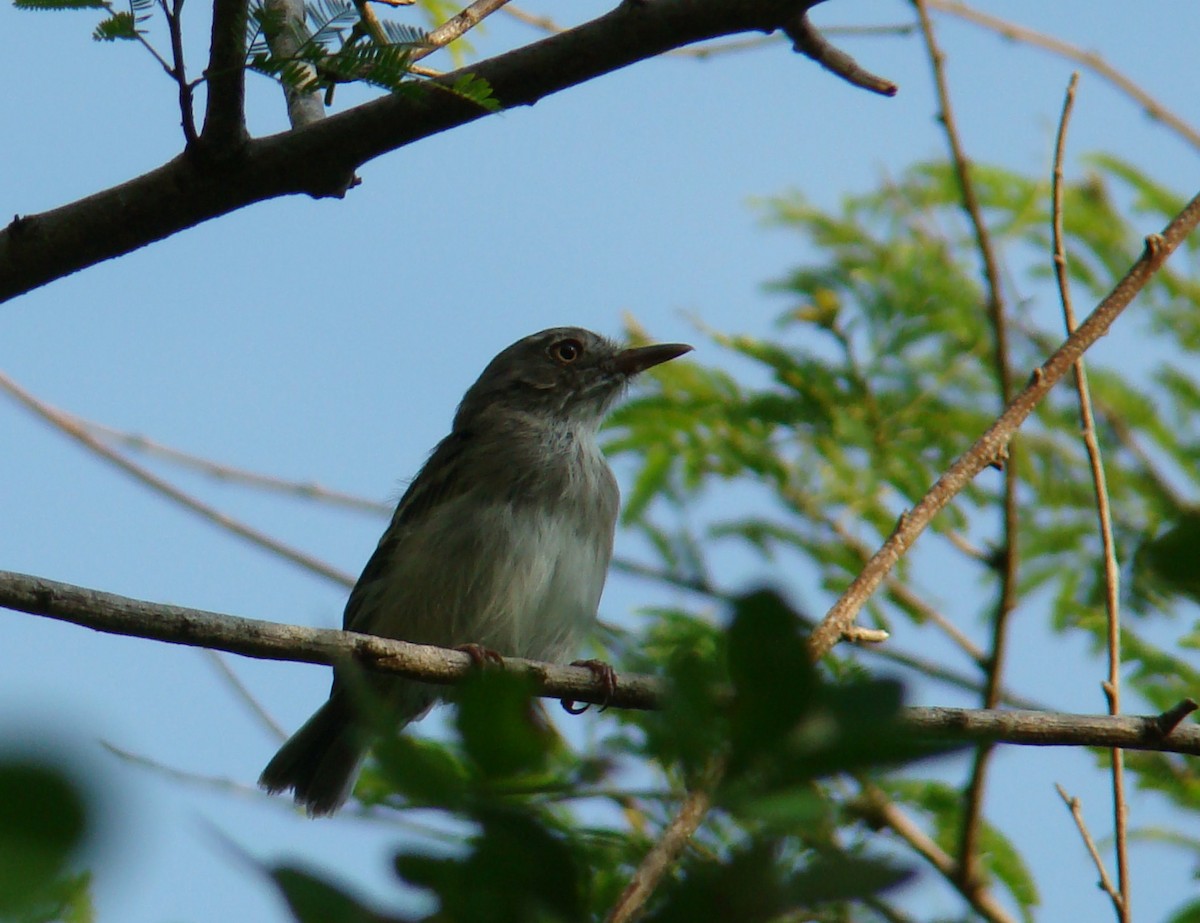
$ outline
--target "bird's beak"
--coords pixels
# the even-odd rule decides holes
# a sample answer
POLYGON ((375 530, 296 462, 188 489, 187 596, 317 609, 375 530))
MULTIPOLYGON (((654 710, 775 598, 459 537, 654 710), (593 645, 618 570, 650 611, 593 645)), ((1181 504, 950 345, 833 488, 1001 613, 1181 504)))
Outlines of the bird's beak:
POLYGON ((692 351, 693 347, 686 344, 671 343, 624 349, 615 356, 614 363, 617 369, 627 376, 632 376, 652 367, 671 360, 692 351))

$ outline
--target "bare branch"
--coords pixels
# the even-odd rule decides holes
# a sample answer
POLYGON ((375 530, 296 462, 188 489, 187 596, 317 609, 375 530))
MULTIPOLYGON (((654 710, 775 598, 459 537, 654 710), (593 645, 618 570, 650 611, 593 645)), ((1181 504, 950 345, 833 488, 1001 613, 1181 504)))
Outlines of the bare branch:
MULTIPOLYGON (((440 685, 455 684, 471 673, 474 663, 468 653, 339 630, 314 628, 264 621, 171 605, 153 603, 19 573, 0 571, 0 607, 61 620, 99 631, 233 653, 252 658, 318 664, 360 663, 363 667, 440 685)), ((1200 725, 1154 716, 1078 715, 1020 710, 1002 711, 915 707, 901 710, 901 725, 926 738, 1000 742, 1037 746, 1097 746, 1200 755, 1200 725)), ((610 697, 604 681, 588 669, 505 657, 504 668, 533 677, 538 695, 642 710, 659 708, 664 691, 657 677, 622 673, 610 697)), ((1171 711, 1185 713, 1190 703, 1182 703, 1171 711)))
POLYGON ((604 923, 628 923, 638 917, 643 906, 674 865, 711 806, 712 793, 720 782, 725 767, 723 759, 716 759, 709 766, 704 776, 690 792, 655 844, 643 859, 631 879, 606 917, 604 923))
POLYGON ((1071 60, 1091 71, 1136 101, 1150 117, 1169 127, 1195 148, 1200 149, 1200 132, 1162 105, 1127 76, 1109 64, 1096 52, 1088 51, 1053 37, 980 11, 956 0, 925 0, 930 7, 993 31, 1011 40, 1038 47, 1071 60))
MULTIPOLYGON (((1103 550, 1107 623, 1108 677, 1104 685, 1110 714, 1120 714, 1120 640, 1119 575, 1109 498, 1103 461, 1097 437, 1085 363, 1081 356, 1073 366, 1081 423, 1081 434, 1090 465, 1103 550)), ((1069 81, 1056 138, 1052 183, 1052 224, 1053 260, 1067 334, 1075 331, 1076 323, 1070 292, 1063 224, 1063 164, 1066 134, 1074 102, 1079 73, 1073 73, 1069 81)), ((1127 841, 1128 808, 1125 794, 1123 753, 1115 748, 1112 753, 1113 808, 1119 890, 1115 893, 1108 889, 1119 921, 1128 923, 1132 920, 1127 841)), ((1068 802, 1086 840, 1088 836, 1076 802, 1068 802)))
MULTIPOLYGON (((368 669, 388 672, 440 685, 455 684, 471 673, 475 663, 467 653, 340 630, 310 628, 239 617, 178 606, 156 604, 22 574, 0 571, 0 606, 65 621, 101 631, 223 651, 253 658, 323 664, 357 663, 368 669)), ((505 668, 533 677, 538 695, 625 708, 656 708, 662 693, 655 678, 631 674, 621 675, 607 702, 604 681, 589 669, 505 657, 505 668)))
POLYGON ((71 418, 46 404, 23 389, 0 371, 0 389, 7 392, 29 410, 103 459, 107 461, 148 487, 235 535, 310 571, 347 587, 354 586, 354 578, 315 557, 288 545, 221 512, 178 488, 104 444, 71 418))
POLYGON ((783 26, 784 31, 793 42, 793 46, 796 51, 812 59, 826 69, 855 86, 889 97, 896 95, 898 87, 895 83, 866 71, 849 55, 829 43, 811 23, 807 16, 807 11, 799 13, 783 26))
POLYGON ((172 51, 172 75, 178 87, 181 124, 185 139, 185 144, 190 147, 196 143, 197 135, 193 105, 193 86, 188 82, 183 47, 182 27, 180 21, 184 0, 174 0, 169 6, 167 0, 160 0, 161 5, 168 27, 172 51))
POLYGON ((425 57, 456 40, 484 19, 505 5, 510 0, 477 0, 458 14, 436 29, 432 30, 426 37, 429 46, 414 50, 411 60, 415 61, 425 57))
POLYGON ((955 887, 982 918, 993 923, 1017 923, 1014 919, 986 888, 963 889, 961 883, 964 877, 958 863, 931 838, 904 812, 874 786, 867 785, 855 805, 857 811, 869 824, 890 829, 955 887))
POLYGON ((1122 913, 1123 899, 1121 894, 1111 881, 1095 843, 1088 829, 1082 813, 1081 801, 1076 797, 1069 796, 1063 787, 1056 783, 1055 788, 1071 813, 1080 834, 1098 872, 1100 879, 1100 886, 1111 899, 1120 916, 1122 913))

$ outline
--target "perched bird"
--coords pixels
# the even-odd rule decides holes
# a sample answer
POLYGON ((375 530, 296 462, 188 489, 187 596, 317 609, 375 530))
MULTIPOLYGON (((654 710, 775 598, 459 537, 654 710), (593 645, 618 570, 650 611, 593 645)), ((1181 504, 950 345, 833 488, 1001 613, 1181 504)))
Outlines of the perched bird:
MULTIPOLYGON (((635 374, 689 352, 690 346, 672 343, 626 349, 588 330, 563 326, 527 336, 500 352, 462 398, 449 435, 441 441, 402 497, 390 523, 347 600, 343 625, 348 630, 433 645, 546 661, 560 661, 576 651, 595 620, 611 554, 619 500, 618 487, 595 438, 605 414, 635 374)), ((271 793, 290 790, 312 816, 333 813, 348 798, 377 724, 366 717, 367 698, 402 726, 423 716, 441 696, 432 685, 378 673, 349 676, 336 670, 329 700, 283 746, 261 774, 260 785, 271 793)))

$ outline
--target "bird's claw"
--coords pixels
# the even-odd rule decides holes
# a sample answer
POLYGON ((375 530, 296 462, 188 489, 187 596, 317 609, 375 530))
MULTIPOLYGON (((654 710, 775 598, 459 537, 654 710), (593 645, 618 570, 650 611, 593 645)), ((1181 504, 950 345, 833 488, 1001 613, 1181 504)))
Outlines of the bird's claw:
MULTIPOLYGON (((600 704, 600 711, 607 709, 609 703, 617 688, 617 673, 611 665, 598 659, 575 660, 569 665, 587 668, 602 685, 604 693, 603 700, 600 704)), ((574 700, 565 698, 559 701, 565 711, 573 715, 581 714, 589 708, 589 702, 577 706, 574 700)))
POLYGON ((454 649, 467 654, 476 668, 481 668, 491 665, 503 665, 504 659, 502 655, 496 651, 476 643, 468 643, 454 647, 454 649))

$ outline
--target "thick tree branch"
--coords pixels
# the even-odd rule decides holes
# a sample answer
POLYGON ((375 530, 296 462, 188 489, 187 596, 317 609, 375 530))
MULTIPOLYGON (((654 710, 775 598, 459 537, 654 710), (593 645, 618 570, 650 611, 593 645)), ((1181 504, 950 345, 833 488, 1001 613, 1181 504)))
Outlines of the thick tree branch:
MULTIPOLYGON (((177 606, 152 603, 18 573, 0 571, 0 607, 53 618, 105 632, 230 652, 254 658, 325 664, 356 662, 369 669, 389 672, 445 686, 460 681, 475 668, 471 657, 463 652, 329 629, 318 629, 232 616, 177 606)), ((1181 720, 1197 706, 1188 699, 1163 716, 1073 715, 1022 710, 996 711, 922 707, 903 709, 901 721, 917 735, 960 740, 989 741, 1038 746, 1090 746, 1172 752, 1200 756, 1200 725, 1181 720)), ((623 673, 612 696, 591 670, 506 657, 505 668, 531 675, 541 696, 597 703, 607 702, 614 707, 646 709, 659 708, 663 689, 655 677, 623 673)))
MULTIPOLYGON (((488 111, 446 88, 468 72, 487 81, 502 108, 530 105, 549 95, 669 50, 703 40, 751 31, 771 32, 812 6, 816 0, 657 0, 653 3, 623 3, 613 11, 579 27, 430 81, 428 93, 387 96, 296 130, 247 142, 232 159, 179 157, 134 180, 48 212, 17 218, 0 234, 0 300, 5 300, 61 277, 253 203, 284 195, 342 196, 353 183, 356 168, 371 159, 411 143, 483 117, 488 111)), ((220 0, 216 8, 237 16, 240 0, 220 0)), ((216 94, 228 102, 230 93, 216 94)))

